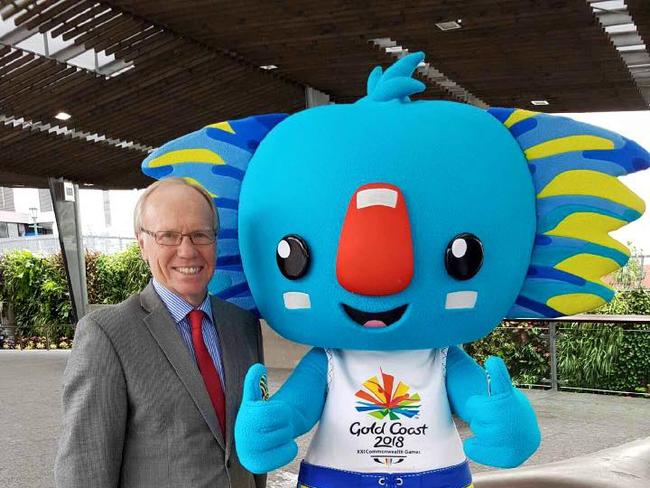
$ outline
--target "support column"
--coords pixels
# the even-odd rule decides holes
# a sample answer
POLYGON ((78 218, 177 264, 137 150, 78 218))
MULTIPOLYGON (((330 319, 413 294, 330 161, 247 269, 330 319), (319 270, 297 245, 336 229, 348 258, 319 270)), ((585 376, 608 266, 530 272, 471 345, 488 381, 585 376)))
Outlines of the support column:
POLYGON ((82 239, 79 205, 79 197, 78 186, 59 178, 49 178, 49 187, 59 234, 59 239, 72 301, 75 322, 82 318, 87 312, 88 304, 85 263, 85 252, 82 239))
POLYGON ((331 103, 329 95, 314 88, 306 85, 305 90, 305 95, 306 107, 309 108, 323 105, 327 105, 331 103))
POLYGON ((551 391, 558 391, 558 375, 557 340, 557 330, 555 322, 548 322, 549 334, 550 362, 550 371, 551 391))

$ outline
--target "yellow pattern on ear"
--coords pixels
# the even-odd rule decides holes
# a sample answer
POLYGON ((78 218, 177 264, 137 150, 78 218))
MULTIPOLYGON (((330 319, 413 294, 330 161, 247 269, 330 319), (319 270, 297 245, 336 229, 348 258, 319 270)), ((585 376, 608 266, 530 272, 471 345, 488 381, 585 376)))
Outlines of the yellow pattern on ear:
POLYGON ((221 122, 208 125, 207 127, 219 129, 230 133, 235 134, 235 132, 232 128, 228 121, 223 121, 225 122, 221 122))
POLYGON ((584 253, 572 256, 558 263, 554 268, 563 271, 567 272, 580 277, 588 281, 595 282, 599 284, 604 285, 599 279, 604 276, 615 271, 620 267, 618 263, 612 259, 606 257, 584 253))
POLYGON ((599 172, 588 170, 574 170, 561 173, 548 183, 537 196, 538 199, 547 197, 571 195, 582 195, 598 197, 607 200, 612 201, 635 210, 640 213, 643 213, 645 209, 645 203, 616 177, 599 172))
POLYGON ((508 318, 537 317, 554 317, 588 311, 613 298, 614 290, 601 281, 602 277, 623 266, 630 256, 628 249, 608 234, 639 218, 644 211, 646 204, 616 178, 650 168, 650 153, 638 144, 613 132, 563 117, 510 108, 492 108, 487 111, 508 130, 528 160, 530 172, 536 193, 537 226, 535 242, 531 256, 531 271, 525 279, 516 302, 507 314, 508 318))
POLYGON ((573 238, 593 243, 614 249, 628 256, 630 255, 628 248, 609 236, 608 233, 621 227, 628 222, 619 219, 592 212, 577 212, 568 216, 563 220, 554 228, 544 233, 546 235, 573 238))
POLYGON ((201 188, 207 192, 210 196, 211 198, 215 198, 219 197, 215 194, 211 192, 206 188, 197 180, 191 177, 184 177, 182 178, 190 184, 201 188))
POLYGON ((585 293, 575 293, 573 294, 568 294, 555 296, 549 299, 545 304, 565 315, 574 315, 589 310, 595 309, 608 302, 597 295, 585 293))
POLYGON ((164 153, 160 156, 148 162, 148 167, 153 168, 162 166, 199 163, 220 165, 225 164, 224 160, 216 153, 208 149, 183 149, 181 150, 171 151, 164 153))
POLYGON ((508 117, 504 123, 503 123, 505 127, 509 128, 515 124, 523 120, 536 116, 540 112, 529 111, 527 110, 517 109, 508 117))
POLYGON ((611 150, 616 147, 613 141, 598 136, 588 135, 575 135, 571 136, 553 139, 528 148, 523 152, 529 161, 564 153, 588 150, 611 150))

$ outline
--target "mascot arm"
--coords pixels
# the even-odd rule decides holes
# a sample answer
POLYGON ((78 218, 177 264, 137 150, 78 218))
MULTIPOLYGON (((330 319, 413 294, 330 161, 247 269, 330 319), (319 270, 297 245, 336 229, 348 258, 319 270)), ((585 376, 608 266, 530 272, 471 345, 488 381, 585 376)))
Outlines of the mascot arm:
POLYGON ((285 383, 275 395, 267 399, 266 368, 260 364, 255 364, 249 369, 244 382, 242 400, 235 426, 235 438, 238 457, 245 468, 254 473, 260 474, 282 467, 294 459, 298 450, 295 438, 309 431, 319 420, 324 406, 327 387, 327 357, 322 349, 314 348, 305 355, 285 383))
POLYGON ((474 395, 487 395, 487 382, 485 370, 478 365, 473 359, 458 346, 453 346, 448 349, 446 365, 446 383, 447 393, 452 412, 466 422, 470 423, 470 414, 466 407, 469 399, 474 395))
POLYGON ((521 464, 533 454, 539 446, 541 438, 535 414, 526 396, 513 386, 506 367, 502 359, 490 356, 485 363, 485 371, 473 359, 458 347, 450 347, 447 359, 447 391, 452 411, 468 423, 474 436, 464 440, 464 449, 467 456, 474 461, 485 465, 506 468, 516 467, 521 464))
POLYGON ((285 383, 271 399, 284 402, 291 406, 295 417, 291 420, 294 428, 294 438, 309 431, 320 419, 326 398, 328 362, 325 350, 318 348, 312 348, 302 359, 285 383))

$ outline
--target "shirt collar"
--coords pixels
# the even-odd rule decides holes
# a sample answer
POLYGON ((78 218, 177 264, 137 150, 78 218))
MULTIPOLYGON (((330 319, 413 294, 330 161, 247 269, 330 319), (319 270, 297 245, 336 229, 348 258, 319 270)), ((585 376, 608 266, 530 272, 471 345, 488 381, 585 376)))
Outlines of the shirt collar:
MULTIPOLYGON (((154 279, 152 279, 152 283, 155 290, 172 316, 176 323, 179 323, 186 318, 187 314, 195 308, 195 307, 154 279)), ((199 307, 196 308, 204 312, 210 321, 213 322, 212 310, 209 295, 206 295, 206 297, 199 307)))

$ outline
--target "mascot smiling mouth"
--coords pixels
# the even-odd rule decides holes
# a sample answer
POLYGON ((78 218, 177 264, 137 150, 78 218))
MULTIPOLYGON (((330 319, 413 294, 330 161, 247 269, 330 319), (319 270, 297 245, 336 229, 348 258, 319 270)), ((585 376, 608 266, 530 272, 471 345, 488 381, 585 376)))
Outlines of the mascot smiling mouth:
POLYGON ((350 318, 360 325, 367 328, 380 328, 387 327, 400 319, 403 315, 408 305, 406 304, 387 311, 377 312, 365 312, 354 308, 346 304, 342 304, 343 309, 350 318))

